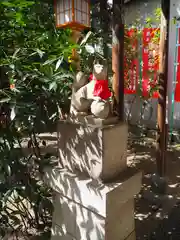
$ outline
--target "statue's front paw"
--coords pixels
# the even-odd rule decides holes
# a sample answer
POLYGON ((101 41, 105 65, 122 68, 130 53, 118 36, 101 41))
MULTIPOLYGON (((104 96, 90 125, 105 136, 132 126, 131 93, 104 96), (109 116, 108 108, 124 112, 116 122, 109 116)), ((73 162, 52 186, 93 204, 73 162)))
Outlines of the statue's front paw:
POLYGON ((91 113, 98 118, 104 119, 108 118, 108 117, 110 113, 110 106, 109 102, 103 101, 93 101, 91 105, 91 113))
POLYGON ((86 112, 78 112, 78 115, 81 116, 87 116, 89 114, 86 112))

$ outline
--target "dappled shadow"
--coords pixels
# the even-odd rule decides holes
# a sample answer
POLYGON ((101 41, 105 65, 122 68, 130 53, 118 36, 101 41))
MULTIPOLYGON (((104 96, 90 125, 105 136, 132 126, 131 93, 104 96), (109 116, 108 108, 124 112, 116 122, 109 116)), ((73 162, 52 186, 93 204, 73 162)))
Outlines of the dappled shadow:
POLYGON ((99 179, 106 180, 111 178, 118 174, 122 170, 126 167, 126 159, 125 157, 127 141, 127 126, 123 125, 122 123, 118 124, 105 125, 101 124, 100 126, 87 124, 77 123, 67 122, 60 122, 58 126, 58 147, 60 163, 59 166, 68 168, 72 172, 77 169, 78 169, 94 179, 99 179), (119 144, 119 137, 121 134, 121 144, 119 144))
MULTIPOLYGON (((136 196, 135 203, 136 234, 138 239, 151 239, 153 234, 164 219, 168 218, 169 212, 174 204, 171 198, 172 195, 177 201, 179 198, 180 166, 180 150, 170 147, 167 153, 167 167, 168 189, 167 199, 151 201, 144 197, 144 191, 151 189, 151 175, 156 172, 155 134, 152 133, 150 137, 146 135, 142 137, 131 132, 129 134, 128 153, 127 157, 128 167, 125 171, 121 172, 113 182, 115 183, 122 182, 141 170, 143 171, 142 191, 136 196)), ((87 237, 87 225, 88 227, 88 235, 93 237, 93 239, 103 239, 104 233, 104 213, 106 208, 103 201, 107 192, 111 188, 113 184, 109 184, 109 189, 107 190, 101 182, 97 180, 90 179, 84 168, 82 166, 81 171, 77 171, 78 166, 73 168, 73 173, 68 172, 68 175, 58 168, 49 176, 53 189, 62 194, 57 194, 59 203, 59 206, 63 206, 65 216, 69 216, 68 219, 71 219, 75 227, 76 239, 80 239, 80 235, 84 236, 85 240, 87 237), (97 203, 95 206, 92 202, 88 202, 88 193, 79 190, 84 188, 93 194, 93 201, 97 203), (77 185, 77 178, 85 184, 81 187, 77 185), (64 185, 63 189, 59 187, 64 185), (68 208, 68 210, 66 206, 72 206, 68 208), (75 215, 77 218, 73 219, 75 215), (62 171, 61 175, 59 171, 62 171)), ((67 232, 66 229, 62 229, 63 224, 58 224, 53 222, 53 230, 52 235, 54 236, 53 240, 58 239, 58 236, 65 236, 70 239, 72 238, 71 233, 67 232)), ((99 158, 102 150, 100 143, 90 146, 91 154, 99 158)), ((75 132, 70 139, 69 146, 74 147, 74 143, 78 143, 76 136, 77 132, 75 132)), ((69 148, 69 155, 75 160, 77 156, 75 152, 71 153, 69 148)), ((84 159, 84 164, 86 164, 86 160, 84 157, 85 151, 80 152, 81 159, 84 159)), ((86 150, 87 145, 84 143, 82 138, 81 146, 86 150)), ((87 141, 91 141, 91 137, 87 137, 87 141)), ((58 217, 62 216, 62 213, 57 213, 58 217)), ((64 139, 64 144, 66 144, 66 139, 64 139)))
POLYGON ((65 239, 69 237, 68 239, 86 239, 103 240, 104 238, 104 218, 84 208, 77 204, 75 204, 71 201, 67 199, 62 197, 61 195, 57 195, 56 203, 59 208, 61 208, 59 218, 56 223, 54 222, 53 221, 52 234, 52 240, 59 239, 56 237, 63 237, 60 239, 65 239), (60 220, 61 217, 61 222, 60 220))
POLYGON ((167 240, 173 239, 171 240, 176 240, 180 239, 180 203, 177 203, 172 209, 168 217, 163 219, 159 225, 154 231, 151 235, 150 238, 152 240, 156 240, 160 239, 167 240))
POLYGON ((166 177, 168 182, 167 195, 163 197, 161 195, 157 195, 153 198, 150 193, 151 193, 151 188, 152 180, 151 178, 152 174, 156 173, 156 161, 155 138, 155 131, 150 137, 146 135, 142 137, 135 134, 130 133, 131 138, 130 140, 128 152, 128 163, 130 172, 135 172, 140 169, 144 172, 142 183, 142 189, 140 193, 136 197, 135 203, 135 207, 136 229, 137 239, 164 239, 163 237, 166 235, 166 239, 178 239, 174 237, 176 235, 176 231, 174 229, 174 233, 173 238, 169 235, 169 238, 167 238, 168 234, 167 230, 165 229, 161 231, 161 238, 160 237, 160 230, 157 234, 157 229, 161 227, 166 228, 166 226, 170 220, 166 220, 171 218, 171 211, 174 205, 179 201, 180 197, 180 153, 179 149, 174 146, 169 146, 166 156, 167 162, 167 166, 166 177), (148 197, 144 194, 147 193, 150 195, 148 197))
MULTIPOLYGON (((58 202, 55 204, 61 205, 64 214, 55 212, 52 234, 54 236, 54 240, 59 236, 65 236, 69 237, 73 234, 76 235, 76 239, 81 239, 79 235, 83 235, 85 240, 88 231, 89 239, 100 240, 100 236, 104 237, 104 227, 103 227, 106 210, 106 193, 110 191, 114 187, 129 178, 140 170, 144 170, 143 184, 143 188, 147 187, 149 183, 148 174, 154 173, 155 169, 151 166, 155 166, 153 149, 142 144, 134 142, 135 143, 129 145, 127 161, 128 159, 128 167, 126 171, 121 172, 113 182, 110 179, 110 184, 106 180, 106 185, 102 184, 99 180, 91 179, 92 173, 91 163, 87 164, 88 159, 88 155, 92 156, 102 161, 102 135, 97 133, 97 129, 93 129, 94 133, 89 130, 77 131, 77 126, 74 130, 68 125, 61 125, 61 135, 57 137, 61 141, 59 146, 61 150, 60 154, 66 164, 70 161, 70 165, 65 165, 73 172, 68 172, 65 170, 59 168, 48 171, 46 171, 46 180, 50 183, 52 188, 57 192, 56 196, 58 202), (75 226, 75 230, 63 229, 62 226, 71 226, 71 225, 75 226), (81 181, 81 186, 77 185, 81 181), (87 149, 90 149, 87 155, 87 149), (62 133, 66 130, 66 134, 62 133), (76 163, 81 165, 73 165, 76 163), (87 197, 91 194, 91 198, 87 197), (68 131, 68 139, 67 136, 67 129, 68 131), (88 170, 83 166, 88 167, 88 170), (88 216, 89 213, 92 217, 88 216), (81 162, 77 162, 78 159, 81 162), (71 221, 71 224, 67 221, 71 221), (77 170, 79 167, 80 171, 77 170), (94 135, 92 139, 92 134, 94 135), (101 219, 101 221, 96 219, 101 219)), ((139 228, 140 224, 150 217, 154 211, 153 207, 149 205, 141 196, 141 193, 136 199, 136 204, 135 215, 137 228, 139 228)), ((118 133, 118 138, 119 140, 120 133, 118 133)), ((117 161, 121 161, 119 157, 117 161)), ((108 151, 110 149, 108 145, 108 151)), ((102 166, 100 165, 100 171, 102 166)))
POLYGON ((93 175, 92 171, 93 165, 94 165, 100 168, 102 167, 101 157, 102 155, 101 138, 98 134, 98 129, 96 128, 93 129, 89 128, 84 128, 80 125, 76 124, 72 124, 64 122, 65 123, 61 122, 58 126, 58 146, 59 154, 62 166, 62 167, 66 167, 73 172, 77 168, 82 172, 86 172, 89 176, 93 175))
POLYGON ((77 171, 71 173, 65 169, 46 169, 46 180, 51 186, 55 192, 55 198, 54 205, 55 209, 53 219, 52 235, 54 240, 61 236, 69 238, 73 236, 74 239, 84 239, 103 240, 105 236, 105 223, 108 218, 107 212, 109 212, 109 216, 113 217, 112 213, 117 213, 114 220, 115 222, 110 223, 109 230, 113 232, 113 223, 118 224, 118 228, 122 230, 122 222, 126 220, 128 224, 121 234, 126 234, 127 237, 134 229, 132 224, 133 220, 132 216, 133 208, 133 195, 140 190, 141 173, 136 177, 132 177, 129 183, 129 178, 127 179, 126 186, 113 194, 112 195, 113 190, 118 189, 125 182, 116 181, 104 184, 100 181, 91 179, 85 175, 77 171), (124 208, 131 198, 132 204, 128 205, 127 213, 124 208), (129 185, 129 192, 126 190, 129 185), (111 192, 110 197, 108 194, 111 192), (108 207, 107 204, 107 199, 108 201, 108 207), (117 210, 119 214, 118 216, 117 210))
POLYGON ((53 169, 49 169, 49 173, 46 169, 46 178, 56 192, 54 204, 56 210, 53 217, 52 238, 54 240, 61 236, 62 237, 74 237, 74 239, 90 239, 99 240, 104 239, 104 229, 106 209, 106 193, 110 191, 116 184, 105 185, 100 182, 96 180, 93 180, 88 177, 77 171, 74 173, 67 172, 67 170, 53 169))

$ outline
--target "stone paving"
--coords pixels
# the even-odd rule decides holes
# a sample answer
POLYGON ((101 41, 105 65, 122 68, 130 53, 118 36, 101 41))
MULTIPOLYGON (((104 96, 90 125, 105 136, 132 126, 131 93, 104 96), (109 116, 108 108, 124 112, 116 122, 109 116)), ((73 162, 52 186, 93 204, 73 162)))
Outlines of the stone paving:
POLYGON ((168 218, 164 219, 150 236, 149 240, 179 240, 180 238, 180 203, 179 203, 175 206, 174 206, 170 213, 169 212, 168 218))
POLYGON ((133 135, 131 131, 129 139, 129 152, 128 157, 129 167, 134 171, 138 170, 142 170, 144 174, 142 190, 141 194, 136 198, 136 211, 135 215, 136 221, 136 232, 137 240, 172 240, 180 240, 180 145, 176 142, 173 146, 169 146, 167 153, 167 170, 166 177, 167 175, 168 184, 167 199, 162 199, 154 201, 153 199, 144 199, 144 192, 150 191, 150 183, 149 176, 156 172, 155 149, 155 132, 145 136, 139 138, 138 134, 134 133, 133 135))

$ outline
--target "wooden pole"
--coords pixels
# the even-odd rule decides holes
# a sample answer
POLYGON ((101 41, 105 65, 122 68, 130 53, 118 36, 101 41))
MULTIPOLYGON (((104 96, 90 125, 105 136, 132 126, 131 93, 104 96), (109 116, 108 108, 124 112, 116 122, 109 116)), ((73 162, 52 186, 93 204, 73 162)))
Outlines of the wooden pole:
POLYGON ((157 117, 157 123, 158 127, 157 132, 157 143, 156 147, 157 153, 156 159, 157 163, 157 172, 160 177, 164 177, 165 176, 166 166, 166 158, 167 138, 167 134, 166 113, 166 106, 167 92, 168 70, 168 48, 169 26, 170 4, 170 0, 161 0, 162 16, 161 23, 160 44, 160 57, 159 78, 159 96, 158 100, 157 117))
POLYGON ((122 15, 122 11, 124 3, 124 0, 113 0, 113 17, 112 48, 112 61, 113 81, 112 86, 114 94, 114 100, 113 107, 114 111, 118 114, 120 120, 124 121, 124 24, 122 15))
MULTIPOLYGON (((80 71, 81 66, 80 65, 80 57, 76 50, 77 49, 73 49, 72 53, 72 57, 73 65, 75 65, 76 69, 76 71, 80 71)), ((72 42, 76 44, 78 41, 81 35, 81 32, 76 30, 72 30, 71 39, 72 42)))

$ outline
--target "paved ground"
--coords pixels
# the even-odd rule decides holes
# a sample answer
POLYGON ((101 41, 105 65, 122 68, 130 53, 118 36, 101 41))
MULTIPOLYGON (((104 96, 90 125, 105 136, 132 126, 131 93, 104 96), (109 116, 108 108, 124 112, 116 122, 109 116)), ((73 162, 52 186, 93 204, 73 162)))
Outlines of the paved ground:
POLYGON ((155 232, 152 233, 150 237, 150 240, 162 240, 160 239, 167 240, 179 240, 180 238, 180 203, 178 203, 172 210, 169 214, 168 218, 163 220, 160 224, 156 229, 155 232))
POLYGON ((168 184, 167 199, 159 200, 154 201, 149 197, 144 197, 146 192, 147 194, 150 190, 150 177, 152 173, 156 172, 156 154, 154 145, 155 143, 155 138, 152 133, 151 136, 146 136, 141 139, 136 134, 132 134, 132 136, 130 136, 128 160, 130 169, 135 172, 141 170, 144 172, 142 191, 136 199, 135 210, 136 226, 137 240, 180 240, 180 145, 176 143, 168 149, 167 156, 167 170, 166 177, 167 175, 168 184))

